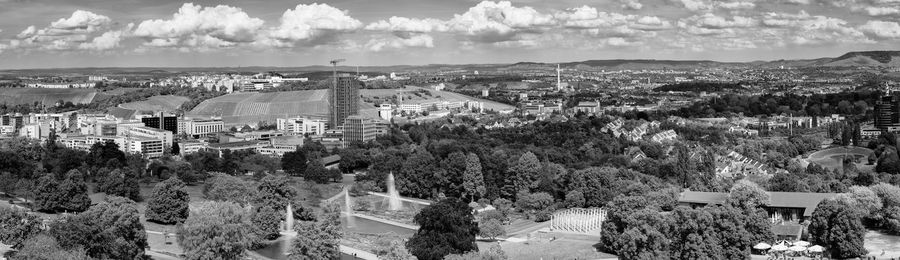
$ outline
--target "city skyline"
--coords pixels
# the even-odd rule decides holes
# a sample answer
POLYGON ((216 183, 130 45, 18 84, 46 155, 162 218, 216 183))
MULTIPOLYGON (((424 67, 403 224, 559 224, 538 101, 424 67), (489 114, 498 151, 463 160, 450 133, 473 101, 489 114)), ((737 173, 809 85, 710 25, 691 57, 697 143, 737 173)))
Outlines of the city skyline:
POLYGON ((139 1, 85 0, 65 1, 43 0, 0 0, 0 69, 88 67, 184 67, 293 66, 326 65, 331 58, 344 57, 359 65, 400 65, 579 61, 593 59, 654 59, 743 61, 834 57, 848 51, 893 50, 900 41, 900 2, 877 0, 785 0, 772 2, 749 0, 723 1, 690 0, 518 1, 428 1, 396 0, 376 1, 346 0, 315 3, 308 1, 139 1))

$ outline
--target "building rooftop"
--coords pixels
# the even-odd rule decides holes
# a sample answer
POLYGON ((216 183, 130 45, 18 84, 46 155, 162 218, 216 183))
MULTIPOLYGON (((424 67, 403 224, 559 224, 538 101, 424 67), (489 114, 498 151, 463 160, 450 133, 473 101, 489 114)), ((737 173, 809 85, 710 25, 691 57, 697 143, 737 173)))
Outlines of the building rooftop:
MULTIPOLYGON (((825 199, 836 196, 836 193, 815 193, 793 192, 767 192, 769 195, 769 202, 765 205, 769 207, 788 208, 800 208, 804 209, 804 217, 811 216, 818 203, 825 199)), ((723 204, 728 197, 729 193, 711 192, 702 192, 684 191, 680 197, 678 202, 706 204, 723 204)))

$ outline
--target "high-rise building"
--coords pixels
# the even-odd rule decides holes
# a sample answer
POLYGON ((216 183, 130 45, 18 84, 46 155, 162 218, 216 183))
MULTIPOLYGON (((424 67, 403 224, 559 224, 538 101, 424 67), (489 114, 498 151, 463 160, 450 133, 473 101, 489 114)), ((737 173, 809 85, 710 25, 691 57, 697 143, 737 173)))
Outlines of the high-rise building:
POLYGON ((342 74, 338 74, 334 81, 330 90, 329 97, 330 108, 329 111, 329 128, 336 128, 343 123, 345 118, 352 115, 357 115, 359 108, 358 104, 359 100, 359 82, 349 74, 344 73, 342 74))
POLYGON ((175 134, 179 134, 178 129, 178 117, 173 115, 169 116, 165 116, 165 115, 161 113, 158 115, 141 117, 141 122, 145 125, 143 126, 164 130, 169 131, 175 134))
POLYGON ((373 119, 363 117, 358 115, 356 116, 350 116, 346 118, 343 124, 343 136, 342 138, 344 147, 345 147, 352 143, 366 143, 375 139, 378 130, 376 123, 373 119))
POLYGON ((876 128, 886 130, 900 126, 900 104, 898 104, 898 100, 892 95, 886 95, 876 101, 874 109, 874 119, 876 128))

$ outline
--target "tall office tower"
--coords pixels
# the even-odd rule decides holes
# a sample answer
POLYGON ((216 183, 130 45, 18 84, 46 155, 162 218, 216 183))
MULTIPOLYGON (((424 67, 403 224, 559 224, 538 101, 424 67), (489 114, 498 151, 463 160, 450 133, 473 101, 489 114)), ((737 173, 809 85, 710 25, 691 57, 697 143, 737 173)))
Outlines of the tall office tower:
POLYGON ((358 104, 359 100, 359 82, 349 74, 343 73, 337 75, 333 80, 332 87, 329 94, 330 109, 329 110, 329 127, 334 129, 343 124, 345 118, 351 115, 357 115, 359 108, 358 104))
POLYGON ((158 116, 150 116, 142 117, 141 120, 144 126, 154 128, 170 131, 174 134, 178 134, 178 117, 173 115, 171 116, 167 116, 160 112, 158 116))
POLYGON ((888 95, 881 97, 881 99, 876 101, 874 112, 874 116, 875 126, 880 129, 886 129, 900 125, 900 104, 898 104, 898 100, 892 95, 888 94, 888 95))

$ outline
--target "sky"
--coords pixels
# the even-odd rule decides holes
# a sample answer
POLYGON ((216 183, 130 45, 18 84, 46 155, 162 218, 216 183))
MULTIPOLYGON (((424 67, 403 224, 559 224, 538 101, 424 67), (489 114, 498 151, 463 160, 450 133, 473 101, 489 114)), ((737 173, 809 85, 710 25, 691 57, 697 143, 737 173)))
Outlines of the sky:
POLYGON ((849 51, 874 50, 900 50, 900 0, 528 0, 496 1, 456 0, 336 0, 332 1, 234 0, 201 0, 190 2, 171 0, 0 0, 0 69, 91 67, 207 67, 328 65, 329 60, 341 58, 350 66, 538 62, 563 62, 596 59, 656 59, 742 61, 835 57, 849 51))

